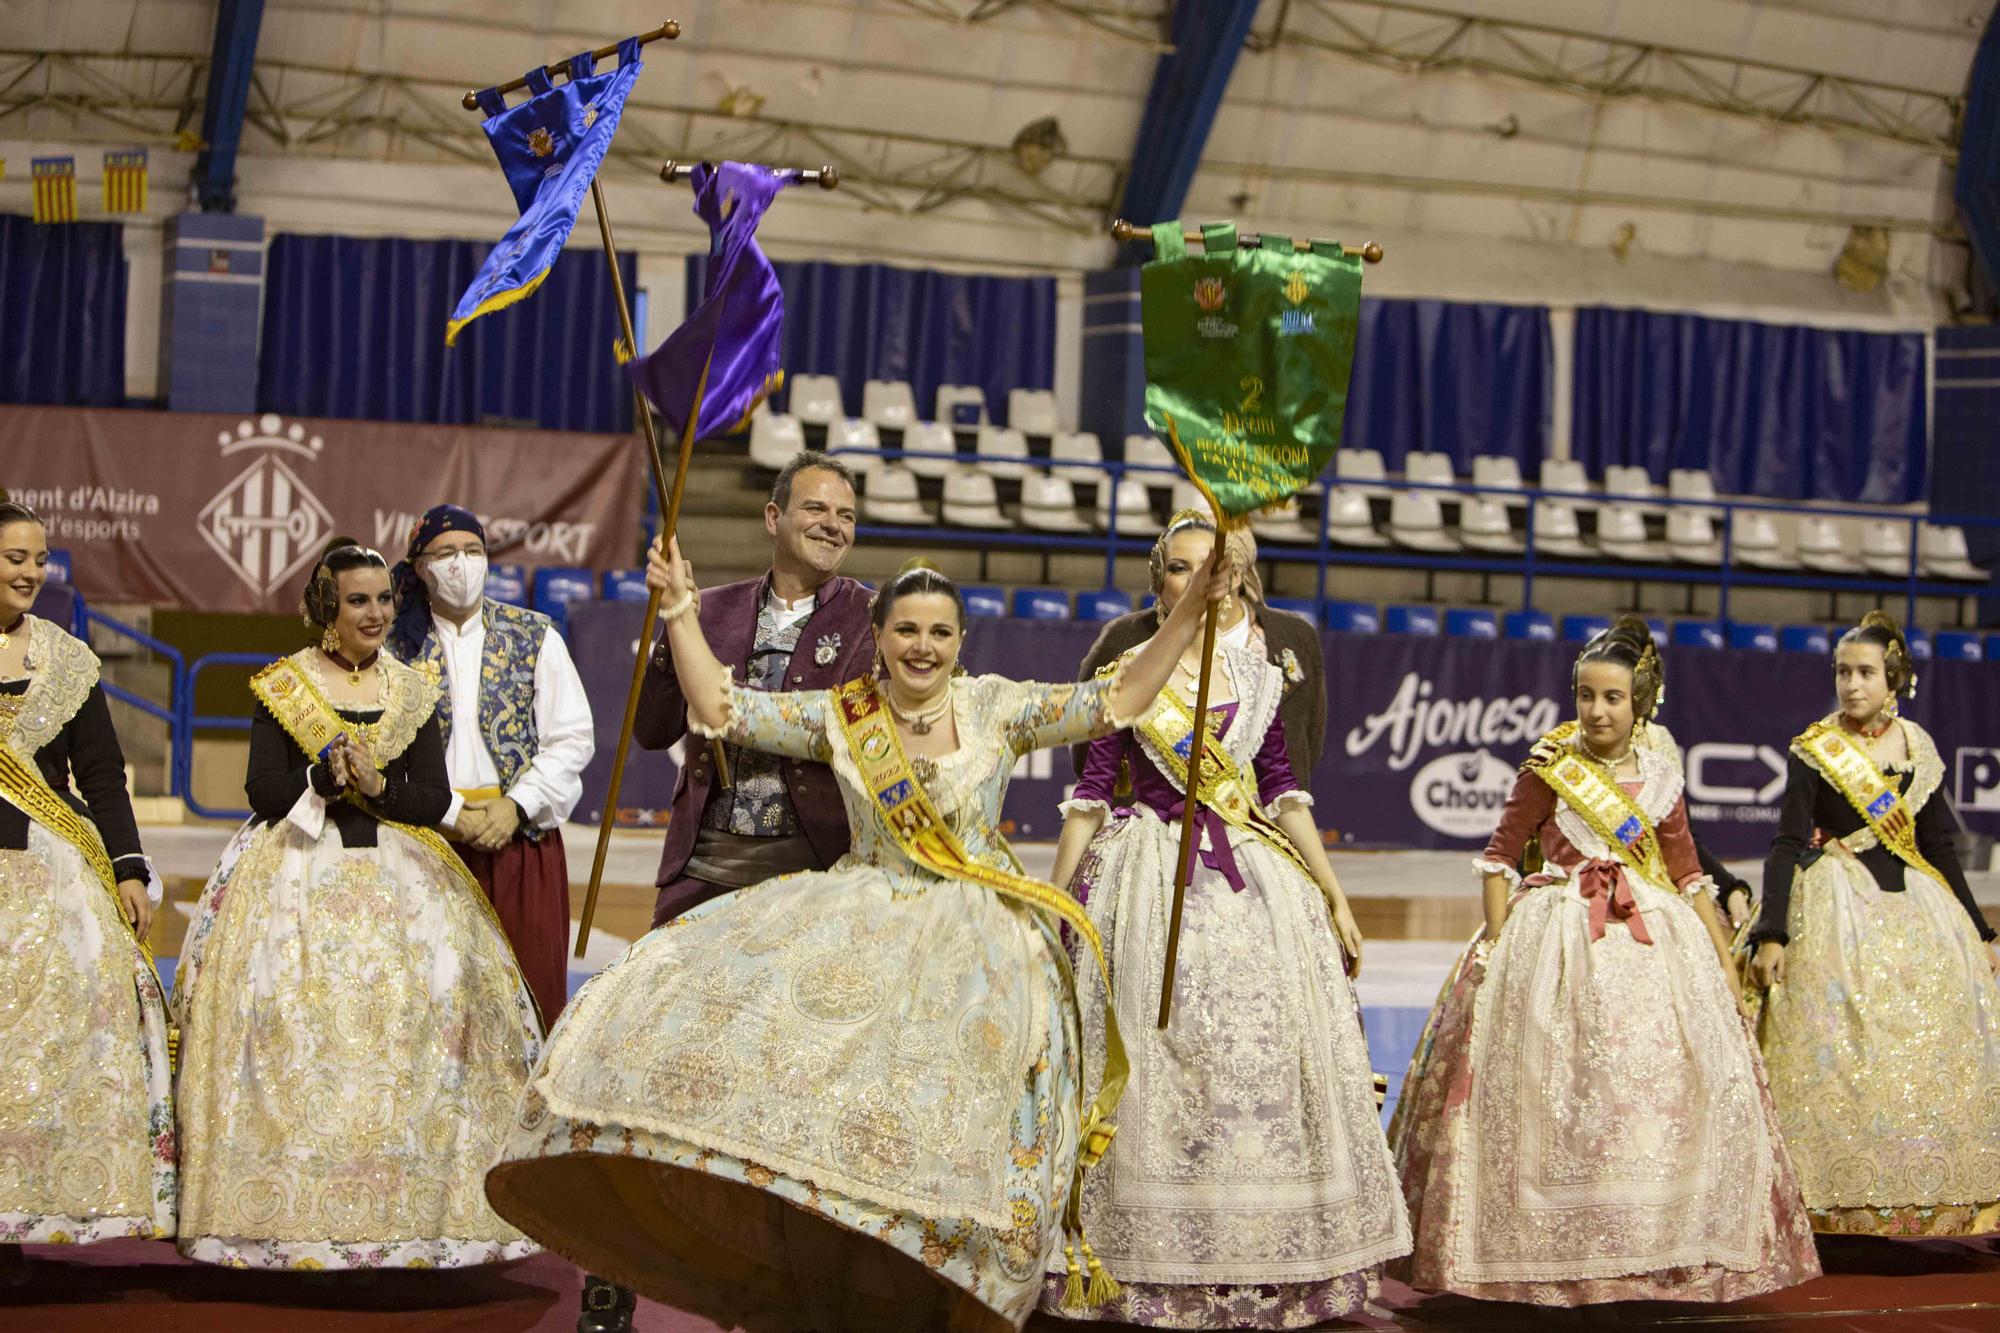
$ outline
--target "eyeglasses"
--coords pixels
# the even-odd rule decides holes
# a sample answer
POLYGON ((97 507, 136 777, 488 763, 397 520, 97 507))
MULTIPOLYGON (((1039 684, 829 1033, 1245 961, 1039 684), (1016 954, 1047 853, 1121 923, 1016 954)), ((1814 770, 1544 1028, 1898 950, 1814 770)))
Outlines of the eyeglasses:
POLYGON ((483 545, 474 545, 441 552, 427 552, 418 557, 418 564, 435 565, 456 558, 468 556, 482 557, 487 554, 483 545))

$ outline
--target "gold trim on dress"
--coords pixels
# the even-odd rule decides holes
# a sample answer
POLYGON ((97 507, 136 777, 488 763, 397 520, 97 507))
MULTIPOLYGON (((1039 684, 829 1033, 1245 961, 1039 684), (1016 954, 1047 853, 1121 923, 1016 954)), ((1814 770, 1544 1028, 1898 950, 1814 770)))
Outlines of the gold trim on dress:
POLYGON ((1597 764, 1578 754, 1571 743, 1577 725, 1569 721, 1537 741, 1522 769, 1538 775, 1630 869, 1657 884, 1672 884, 1660 852, 1657 833, 1641 806, 1597 764))
POLYGON ((1790 749, 1831 785, 1859 813, 1881 843, 1911 867, 1943 884, 1949 882, 1924 858, 1915 840, 1913 813, 1894 785, 1886 781, 1880 768, 1835 725, 1822 718, 1794 740, 1790 749))

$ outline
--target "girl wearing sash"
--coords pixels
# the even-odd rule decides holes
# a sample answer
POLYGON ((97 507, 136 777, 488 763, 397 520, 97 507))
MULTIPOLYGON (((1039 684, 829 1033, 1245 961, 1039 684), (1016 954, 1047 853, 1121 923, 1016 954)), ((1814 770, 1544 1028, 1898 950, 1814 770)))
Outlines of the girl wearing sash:
POLYGON ((668 642, 695 733, 833 767, 854 833, 853 849, 828 869, 781 876, 718 897, 648 934, 571 999, 487 1187, 499 1211, 588 1270, 734 1328, 1018 1330, 1034 1309, 1054 1253, 1067 1235, 1072 1303, 1110 1298, 1116 1287, 1076 1231, 1073 1176, 1104 1152, 1126 1068, 1114 1016, 1106 1023, 1099 1094, 1082 1105, 1076 988, 1102 984, 1097 932, 1068 896, 1026 876, 995 824, 1018 756, 1111 733, 1149 705, 1231 578, 1228 562, 1204 574, 1147 647, 1106 678, 1061 685, 953 675, 966 627, 958 589, 931 566, 909 565, 877 593, 871 613, 881 672, 827 691, 769 693, 737 686, 701 637, 692 571, 674 547, 649 559, 649 583, 664 595, 668 642), (1074 980, 1058 924, 1082 937, 1085 972, 1074 980))
MULTIPOLYGON (((1361 939, 1289 760, 1279 707, 1286 676, 1252 640, 1248 616, 1218 637, 1210 691, 1213 740, 1204 747, 1195 862, 1186 893, 1169 1030, 1135 1022, 1124 1119, 1116 1148, 1085 1181, 1082 1214, 1098 1256, 1124 1287, 1122 1296, 1086 1317, 1172 1328, 1297 1328, 1352 1314, 1379 1291, 1380 1264, 1410 1251, 1409 1219, 1385 1140, 1349 970, 1359 966, 1361 939)), ((1066 815, 1053 878, 1072 889, 1107 942, 1118 1010, 1139 1016, 1157 1013, 1181 827, 1200 650, 1197 643, 1177 663, 1173 680, 1131 729, 1092 742, 1066 815), (1121 766, 1130 769, 1131 797, 1115 796, 1121 766)), ((1154 550, 1155 594, 1175 606, 1216 543, 1213 523, 1191 511, 1176 516, 1154 550)), ((1086 1043, 1101 1029, 1102 1000, 1089 988, 1079 991, 1086 1043)), ((1062 1281, 1051 1278, 1043 1308, 1054 1310, 1062 1281)))
POLYGON ((432 679, 378 651, 394 615, 388 568, 380 555, 338 538, 312 568, 301 609, 320 641, 257 674, 246 791, 254 813, 225 851, 187 935, 173 999, 183 1035, 178 1090, 183 1145, 180 1250, 191 1258, 230 1266, 308 1269, 463 1266, 516 1258, 536 1248, 487 1206, 481 1185, 539 1049, 540 1023, 502 931, 476 881, 433 829, 451 801, 432 679))
POLYGON ((1585 646, 1572 676, 1578 717, 1537 742, 1476 869, 1483 876, 1486 927, 1450 979, 1415 1054, 1390 1131, 1416 1231, 1411 1285, 1482 1298, 1568 1307, 1617 1300, 1733 1301, 1812 1279, 1821 1269, 1756 1051, 1739 1008, 1729 945, 1689 836, 1678 754, 1639 735, 1661 698, 1662 666, 1644 620, 1627 616, 1585 646), (1524 879, 1519 868, 1529 838, 1539 838, 1544 865, 1524 879))
POLYGON ((164 996, 143 941, 160 894, 142 850, 125 782, 124 759, 99 682, 100 662, 83 642, 28 612, 44 584, 48 554, 45 527, 32 509, 0 501, 0 1278, 25 1277, 19 1245, 167 1236, 175 1225, 175 1145, 164 996))
POLYGON ((1838 709, 1794 739, 1780 826, 1765 869, 1763 908, 1751 933, 1753 984, 1769 989, 1759 1030, 1781 1121, 1817 1231, 1856 1234, 1950 1236, 2000 1231, 2000 989, 1994 982, 2000 947, 1971 894, 1952 841, 1952 821, 1941 792, 1945 766, 1929 733, 1897 712, 1896 694, 1914 695, 1916 679, 1906 642, 1894 621, 1878 610, 1840 637, 1833 660, 1838 709))

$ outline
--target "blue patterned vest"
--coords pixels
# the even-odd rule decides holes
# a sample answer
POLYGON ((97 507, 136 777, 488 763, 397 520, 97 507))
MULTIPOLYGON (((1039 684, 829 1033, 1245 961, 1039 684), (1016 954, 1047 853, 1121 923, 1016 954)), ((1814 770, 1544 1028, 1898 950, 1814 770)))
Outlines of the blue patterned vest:
MULTIPOLYGON (((538 751, 534 704, 536 667, 543 639, 553 623, 543 614, 486 598, 483 603, 482 617, 484 628, 477 721, 482 738, 498 772, 501 789, 510 789, 538 751)), ((442 687, 437 713, 447 747, 454 722, 453 705, 441 644, 435 632, 427 632, 420 654, 414 662, 442 687)))

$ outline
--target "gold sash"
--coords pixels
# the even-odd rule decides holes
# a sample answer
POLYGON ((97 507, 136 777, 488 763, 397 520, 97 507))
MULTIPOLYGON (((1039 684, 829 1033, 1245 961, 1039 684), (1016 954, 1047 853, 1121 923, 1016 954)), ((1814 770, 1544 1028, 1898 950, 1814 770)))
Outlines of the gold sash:
POLYGON ((1649 819, 1631 796, 1597 764, 1584 759, 1570 745, 1577 724, 1569 722, 1544 736, 1533 748, 1523 768, 1540 776, 1629 868, 1659 885, 1672 883, 1661 856, 1657 835, 1649 819))
MULTIPOLYGON (((968 880, 1035 908, 1054 914, 1088 944, 1105 987, 1105 1053, 1098 1097, 1083 1113, 1076 1170, 1066 1209, 1065 1227, 1081 1240, 1082 1175, 1102 1158, 1117 1131, 1112 1119, 1129 1077, 1129 1062, 1118 1025, 1101 935, 1078 903, 1053 885, 974 860, 935 808, 911 767, 894 722, 871 678, 857 678, 836 690, 837 715, 850 752, 891 836, 911 861, 949 879, 968 880)), ((1085 1243, 1083 1249, 1091 1267, 1093 1297, 1105 1292, 1099 1265, 1085 1243)), ((1089 1302, 1100 1305, 1110 1295, 1089 1302)))
MULTIPOLYGON (((1254 779, 1234 760, 1215 731, 1215 718, 1211 712, 1208 735, 1204 742, 1201 778, 1197 800, 1200 805, 1216 812, 1232 827, 1258 839, 1288 859, 1310 878, 1312 874, 1287 836, 1263 812, 1254 779)), ((1193 709, 1170 688, 1161 692, 1160 701, 1137 723, 1137 729, 1151 744, 1153 753, 1186 798, 1188 759, 1191 753, 1194 722, 1193 709)))
POLYGON ((1944 884, 1945 879, 1918 850, 1914 832, 1914 818, 1895 786, 1887 781, 1878 766, 1835 725, 1823 720, 1815 723, 1793 741, 1792 749, 1842 795, 1863 818, 1882 844, 1908 865, 1944 884))
MULTIPOLYGON (((333 704, 292 658, 281 658, 252 677, 251 689, 306 754, 314 760, 334 738, 346 730, 368 736, 370 727, 349 723, 339 717, 333 704)), ((351 788, 340 798, 365 810, 381 824, 405 834, 441 860, 456 881, 467 892, 499 934, 513 958, 512 945, 484 889, 442 835, 435 829, 409 824, 389 818, 351 788)), ((546 1021, 535 1004, 538 1021, 546 1032, 546 1021)))
MULTIPOLYGON (((70 844, 82 857, 110 895, 120 921, 132 928, 117 892, 114 866, 96 830, 49 785, 37 766, 22 759, 5 738, 0 738, 0 796, 28 817, 70 844)), ((140 946, 150 963, 151 953, 142 940, 140 946)))

